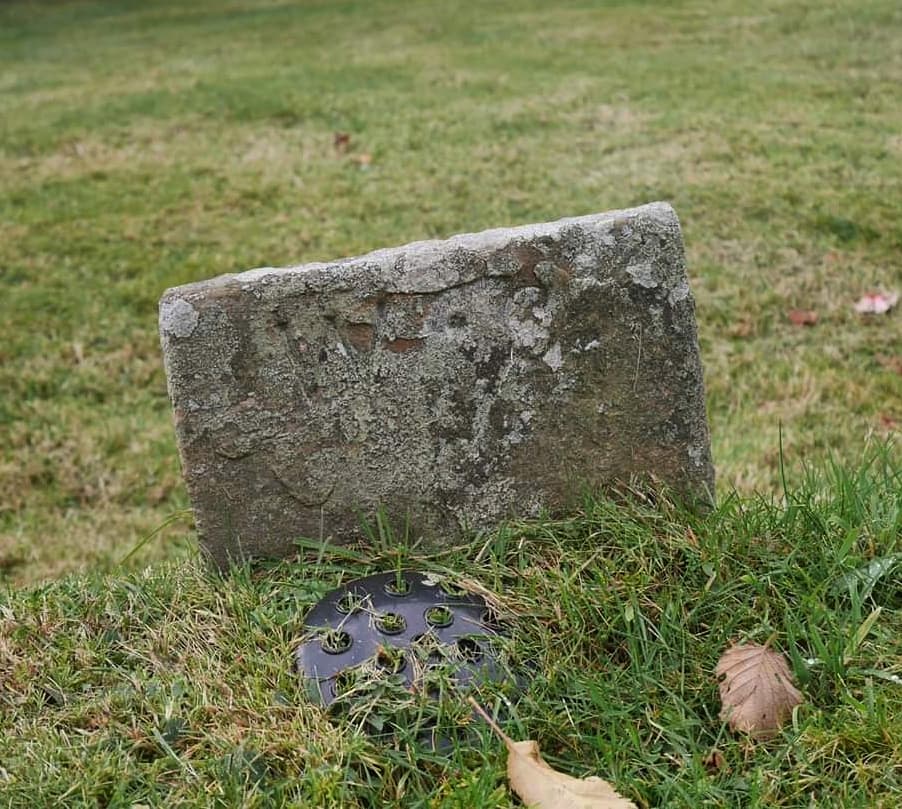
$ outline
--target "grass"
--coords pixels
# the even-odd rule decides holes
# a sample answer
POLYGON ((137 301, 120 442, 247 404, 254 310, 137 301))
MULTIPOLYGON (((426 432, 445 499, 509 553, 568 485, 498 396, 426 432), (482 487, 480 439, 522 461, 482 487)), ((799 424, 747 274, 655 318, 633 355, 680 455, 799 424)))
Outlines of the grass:
POLYGON ((888 451, 875 449, 858 466, 833 465, 805 475, 791 471, 784 501, 730 496, 704 518, 685 513, 664 499, 587 500, 581 512, 564 521, 514 524, 427 558, 402 544, 302 551, 297 559, 214 579, 193 561, 162 563, 127 576, 79 575, 0 595, 0 806, 513 807, 504 784, 504 748, 456 696, 447 695, 441 706, 442 727, 462 734, 450 750, 437 753, 415 747, 403 718, 418 709, 415 696, 387 685, 340 722, 310 702, 291 665, 306 610, 331 588, 354 577, 408 565, 445 574, 466 570, 458 581, 490 593, 511 628, 511 655, 530 664, 522 689, 505 708, 504 691, 486 686, 478 697, 490 710, 504 708, 502 723, 513 737, 537 739, 551 764, 574 775, 600 774, 641 807, 897 807, 902 798, 902 470, 888 451), (731 734, 719 719, 714 664, 731 640, 769 641, 786 653, 806 700, 776 740, 757 744, 731 734), (394 737, 378 739, 359 731, 363 711, 369 726, 400 727, 394 737))
MULTIPOLYGON (((698 312, 715 454, 722 494, 778 491, 778 425, 789 461, 855 457, 868 436, 896 433, 901 416, 900 313, 866 322, 853 314, 850 304, 869 288, 902 286, 902 109, 900 105, 902 12, 896 0, 761 0, 689 0, 668 3, 513 0, 484 4, 257 0, 13 2, 0 3, 0 534, 0 576, 13 583, 30 583, 78 569, 111 570, 140 540, 185 506, 156 334, 156 301, 165 287, 236 270, 332 258, 417 239, 669 199, 681 215, 698 312), (794 327, 785 316, 790 308, 816 309, 821 319, 813 328, 794 327), (337 131, 351 135, 347 154, 332 146, 337 131)), ((190 519, 176 520, 129 559, 129 567, 193 555, 190 519)))
MULTIPOLYGON (((896 0, 611 2, 512 0, 483 4, 250 0, 20 2, 0 3, 0 752, 0 806, 508 806, 501 747, 453 696, 442 706, 444 725, 468 731, 448 754, 416 750, 404 730, 380 742, 311 705, 290 664, 307 608, 333 587, 355 576, 412 565, 444 573, 466 570, 466 584, 490 591, 513 627, 512 654, 532 665, 521 696, 504 713, 509 734, 538 739, 552 764, 575 775, 599 773, 641 806, 892 807, 902 804, 902 592, 899 585, 902 461, 892 437, 902 419, 900 312, 868 321, 853 315, 853 300, 871 288, 902 288, 901 10, 896 0), (721 500, 714 512, 694 517, 663 499, 590 500, 571 519, 506 526, 429 558, 398 542, 378 521, 365 548, 300 550, 298 558, 214 580, 199 564, 180 477, 156 334, 156 301, 165 287, 235 270, 332 258, 427 237, 623 207, 663 197, 681 214, 698 315, 721 500), (780 737, 766 745, 735 738, 719 722, 714 663, 729 641, 769 639, 787 654, 807 701, 780 737), (794 327, 785 315, 793 307, 818 311, 815 327, 794 327), (335 133, 350 134, 347 152, 334 148, 335 133)), ((388 688, 365 709, 386 727, 417 708, 413 695, 388 688)), ((492 711, 504 705, 503 693, 488 688, 479 698, 492 711)))

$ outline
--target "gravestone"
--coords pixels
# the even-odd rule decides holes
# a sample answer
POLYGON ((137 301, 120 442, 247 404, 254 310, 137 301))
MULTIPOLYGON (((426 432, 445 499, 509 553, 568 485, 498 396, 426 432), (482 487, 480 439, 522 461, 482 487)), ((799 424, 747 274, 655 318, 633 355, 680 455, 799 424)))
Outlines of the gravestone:
POLYGON ((692 497, 710 501, 713 482, 696 327, 678 219, 668 204, 656 203, 639 208, 418 243, 340 261, 279 269, 263 268, 169 289, 160 302, 160 333, 182 464, 203 547, 218 565, 248 557, 289 555, 298 537, 344 542, 361 537, 361 523, 382 508, 393 526, 432 542, 448 542, 462 529, 489 528, 502 519, 564 508, 582 491, 637 477, 654 479, 692 497))

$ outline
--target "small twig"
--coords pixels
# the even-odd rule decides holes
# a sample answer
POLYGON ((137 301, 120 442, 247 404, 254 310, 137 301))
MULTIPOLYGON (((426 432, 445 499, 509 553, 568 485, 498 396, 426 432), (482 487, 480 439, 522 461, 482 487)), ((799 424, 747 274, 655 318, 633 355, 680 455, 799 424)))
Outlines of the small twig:
POLYGON ((493 731, 504 741, 506 745, 510 745, 512 741, 501 729, 472 696, 468 696, 467 700, 478 714, 485 720, 493 731))

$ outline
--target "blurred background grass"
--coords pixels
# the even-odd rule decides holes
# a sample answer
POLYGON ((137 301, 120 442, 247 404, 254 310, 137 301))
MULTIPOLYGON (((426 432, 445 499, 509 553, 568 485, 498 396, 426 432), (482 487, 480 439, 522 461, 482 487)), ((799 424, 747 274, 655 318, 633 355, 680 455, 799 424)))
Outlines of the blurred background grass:
MULTIPOLYGON (((21 584, 82 567, 108 569, 165 519, 185 506, 156 333, 156 301, 165 287, 245 268, 329 259, 423 238, 669 200, 681 216, 695 295, 720 489, 768 492, 778 487, 778 427, 782 422, 787 463, 856 457, 869 440, 893 434, 902 420, 902 323, 899 312, 865 322, 851 311, 854 300, 869 289, 902 287, 902 49, 902 9, 896 0, 617 2, 387 2, 154 1, 150 2, 6 2, 0 7, 0 578, 21 584), (793 327, 785 313, 795 308, 818 312, 814 327, 793 327), (346 151, 333 146, 338 132, 351 135, 346 151)), ((175 522, 129 560, 130 565, 194 552, 188 522, 175 522)))

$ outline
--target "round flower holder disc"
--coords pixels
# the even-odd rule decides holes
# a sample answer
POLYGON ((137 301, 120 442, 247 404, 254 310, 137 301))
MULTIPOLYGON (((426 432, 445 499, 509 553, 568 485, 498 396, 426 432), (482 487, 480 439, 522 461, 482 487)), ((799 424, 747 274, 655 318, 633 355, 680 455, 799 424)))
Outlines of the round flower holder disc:
POLYGON ((402 677, 407 687, 418 688, 431 660, 439 660, 452 682, 459 688, 478 682, 499 682, 511 680, 511 675, 499 660, 497 645, 501 632, 483 598, 475 594, 447 587, 438 576, 406 570, 374 575, 353 581, 328 593, 309 613, 305 622, 305 639, 296 651, 297 669, 307 682, 311 696, 325 706, 331 705, 341 693, 343 681, 355 668, 370 664, 387 676, 402 677))

